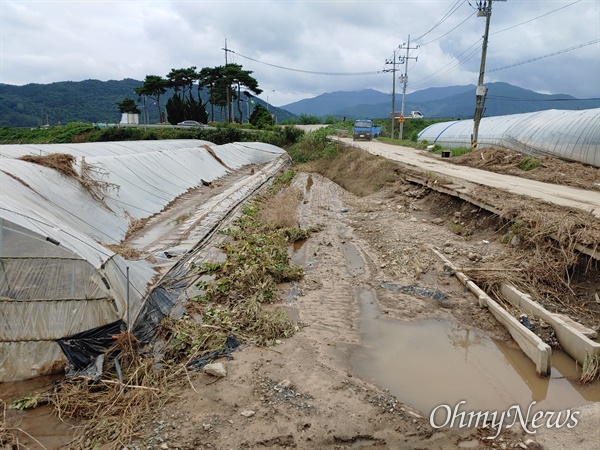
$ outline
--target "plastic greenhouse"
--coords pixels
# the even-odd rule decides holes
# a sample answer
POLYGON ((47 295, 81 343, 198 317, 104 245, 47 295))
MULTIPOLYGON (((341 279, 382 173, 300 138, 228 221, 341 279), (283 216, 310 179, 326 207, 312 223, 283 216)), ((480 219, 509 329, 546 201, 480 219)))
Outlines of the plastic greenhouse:
POLYGON ((206 141, 192 140, 170 140, 100 143, 31 145, 5 145, 0 148, 0 382, 23 379, 62 370, 67 361, 78 368, 90 362, 87 356, 123 327, 124 322, 136 323, 158 276, 155 268, 147 261, 127 261, 107 248, 105 244, 117 244, 123 241, 131 221, 152 216, 189 189, 217 179, 248 164, 284 162, 285 151, 265 143, 237 143, 218 146, 206 141), (40 156, 56 154, 72 155, 73 175, 19 158, 27 155, 40 156))
MULTIPOLYGON (((482 118, 478 135, 478 145, 505 148, 531 155, 546 155, 600 167, 600 109, 570 111, 566 110, 549 110, 531 113, 482 118)), ((433 124, 419 134, 418 139, 450 147, 470 147, 473 130, 473 119, 433 124)))

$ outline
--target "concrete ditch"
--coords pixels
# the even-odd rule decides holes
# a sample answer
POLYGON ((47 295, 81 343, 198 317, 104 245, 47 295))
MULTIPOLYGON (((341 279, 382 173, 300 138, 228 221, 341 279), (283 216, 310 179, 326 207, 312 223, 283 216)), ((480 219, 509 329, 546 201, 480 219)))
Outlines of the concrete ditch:
POLYGON ((431 247, 432 250, 464 285, 472 293, 478 298, 480 307, 486 307, 492 314, 506 329, 525 354, 532 360, 535 365, 537 373, 542 376, 546 376, 550 375, 551 369, 551 359, 552 351, 550 346, 542 341, 538 336, 524 326, 515 318, 489 296, 462 272, 458 271, 452 263, 443 255, 435 249, 431 247))
POLYGON ((527 294, 521 292, 513 286, 503 283, 501 286, 501 293, 506 300, 515 306, 520 308, 529 314, 544 321, 554 329, 558 340, 565 352, 582 365, 589 356, 600 355, 600 344, 590 340, 597 337, 597 333, 589 329, 567 317, 559 314, 552 313, 548 311, 536 302, 527 294))

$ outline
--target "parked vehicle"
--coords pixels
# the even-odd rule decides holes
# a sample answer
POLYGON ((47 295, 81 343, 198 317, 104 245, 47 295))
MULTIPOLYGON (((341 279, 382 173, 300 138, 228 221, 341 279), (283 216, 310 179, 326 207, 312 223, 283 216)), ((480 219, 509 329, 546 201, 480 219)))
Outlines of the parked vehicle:
POLYGON ((365 140, 371 140, 378 137, 381 131, 381 127, 375 127, 371 119, 358 119, 354 122, 353 135, 353 139, 354 141, 362 139, 365 140))
POLYGON ((424 116, 421 112, 417 111, 411 111, 410 118, 424 118, 424 116))
POLYGON ((176 124, 179 126, 199 127, 204 127, 205 125, 199 122, 191 120, 186 120, 176 124))

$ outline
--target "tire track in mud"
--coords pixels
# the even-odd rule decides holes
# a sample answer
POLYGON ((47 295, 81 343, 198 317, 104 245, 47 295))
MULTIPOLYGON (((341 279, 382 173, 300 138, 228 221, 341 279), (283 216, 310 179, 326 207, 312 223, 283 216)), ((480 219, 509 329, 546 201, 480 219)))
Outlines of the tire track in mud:
POLYGON ((361 344, 360 317, 360 309, 357 298, 359 286, 366 284, 373 269, 367 263, 363 246, 356 242, 352 228, 343 223, 343 193, 338 185, 317 174, 300 173, 295 179, 294 186, 305 192, 304 201, 299 211, 299 218, 301 227, 319 226, 322 230, 304 244, 302 255, 296 263, 305 266, 306 276, 301 286, 302 295, 298 300, 300 320, 307 323, 314 339, 321 340, 333 340, 336 344, 353 346, 361 344))

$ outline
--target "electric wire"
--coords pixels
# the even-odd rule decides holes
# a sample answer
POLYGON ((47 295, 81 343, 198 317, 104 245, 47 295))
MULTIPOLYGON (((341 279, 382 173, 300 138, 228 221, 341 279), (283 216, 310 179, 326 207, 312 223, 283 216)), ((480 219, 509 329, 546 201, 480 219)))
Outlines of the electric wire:
POLYGON ((468 16, 461 22, 456 26, 444 34, 432 40, 422 44, 420 44, 421 47, 427 45, 440 39, 444 37, 462 25, 474 15, 477 13, 475 11, 468 16))
POLYGON ((529 99, 510 97, 502 96, 488 95, 487 98, 490 99, 494 99, 502 101, 516 101, 539 102, 550 102, 571 101, 571 102, 578 101, 596 101, 600 100, 600 98, 591 98, 583 99, 569 98, 547 99, 529 99))
POLYGON ((459 61, 458 58, 459 58, 470 50, 475 46, 481 42, 482 38, 481 38, 476 41, 453 60, 441 68, 437 71, 426 77, 421 79, 417 82, 413 83, 411 87, 418 86, 418 87, 430 85, 443 78, 454 71, 467 62, 479 53, 479 48, 473 49, 470 54, 463 59, 459 61), (445 68, 453 64, 456 64, 456 66, 449 68, 447 71, 443 72, 445 68), (426 80, 438 74, 441 74, 432 80, 425 82, 426 80))
POLYGON ((551 11, 536 17, 520 23, 507 28, 490 33, 490 35, 493 35, 504 32, 522 25, 533 21, 558 11, 573 5, 582 1, 583 0, 577 0, 573 2, 551 11))
POLYGON ((497 68, 487 71, 489 73, 507 69, 543 59, 565 53, 585 47, 599 43, 600 39, 595 40, 591 41, 574 46, 551 53, 519 62, 509 65, 497 68))
POLYGON ((420 36, 415 39, 415 41, 417 41, 421 39, 439 26, 446 20, 456 12, 466 1, 467 0, 457 0, 456 2, 434 26, 426 32, 420 36))
POLYGON ((228 50, 233 53, 234 53, 243 58, 265 65, 272 67, 295 72, 310 74, 322 75, 335 76, 360 76, 381 74, 385 72, 378 70, 380 71, 358 72, 331 72, 311 71, 299 69, 291 68, 287 67, 264 62, 241 54, 236 52, 232 50, 228 50))

